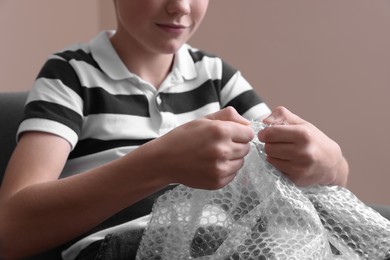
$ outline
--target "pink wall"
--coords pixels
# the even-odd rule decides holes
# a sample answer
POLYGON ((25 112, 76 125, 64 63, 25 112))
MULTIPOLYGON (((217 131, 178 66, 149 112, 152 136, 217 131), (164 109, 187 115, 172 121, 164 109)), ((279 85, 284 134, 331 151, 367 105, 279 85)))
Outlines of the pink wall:
POLYGON ((62 1, 42 0, 26 1, 0 0, 0 31, 2 35, 0 43, 0 90, 5 91, 16 91, 29 89, 39 70, 49 54, 64 47, 66 45, 77 42, 87 40, 99 31, 99 22, 98 3, 94 0, 72 0, 62 1))
MULTIPOLYGON (((390 204, 390 194, 388 186, 390 182, 390 134, 389 114, 390 110, 390 4, 388 0, 369 1, 363 0, 337 0, 319 1, 303 0, 287 1, 275 0, 271 1, 255 0, 242 2, 234 0, 211 0, 208 16, 197 35, 192 39, 191 44, 222 56, 233 65, 239 68, 270 106, 283 105, 315 124, 331 137, 340 143, 351 167, 349 188, 365 202, 390 204)), ((0 0, 0 28, 3 35, 0 45, 0 91, 27 90, 47 55, 69 43, 87 40, 102 28, 110 28, 115 24, 110 0, 65 1, 35 0, 33 4, 24 4, 20 1, 0 0)))

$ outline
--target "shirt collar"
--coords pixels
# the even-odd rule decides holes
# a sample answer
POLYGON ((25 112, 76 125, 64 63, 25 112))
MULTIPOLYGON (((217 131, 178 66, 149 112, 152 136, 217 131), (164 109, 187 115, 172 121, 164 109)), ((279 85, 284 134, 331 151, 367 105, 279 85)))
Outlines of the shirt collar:
MULTIPOLYGON (((104 31, 100 33, 90 41, 90 45, 91 53, 93 57, 99 65, 102 70, 110 77, 115 80, 121 80, 135 77, 139 77, 138 76, 130 72, 122 61, 114 48, 111 43, 110 38, 115 32, 113 31, 104 31)), ((176 79, 182 78, 182 80, 190 80, 196 77, 197 73, 195 64, 189 52, 190 45, 184 44, 178 51, 175 55, 174 63, 170 74, 174 74, 176 79)))
POLYGON ((197 72, 194 60, 192 58, 189 51, 190 47, 189 45, 185 44, 178 50, 178 51, 175 56, 175 58, 172 71, 177 70, 181 75, 184 79, 189 80, 193 79, 197 76, 197 72))
POLYGON ((110 77, 115 80, 120 80, 136 76, 130 72, 122 61, 114 48, 111 43, 110 38, 113 35, 114 31, 104 31, 100 33, 90 41, 90 45, 91 53, 93 57, 99 65, 102 70, 110 77))

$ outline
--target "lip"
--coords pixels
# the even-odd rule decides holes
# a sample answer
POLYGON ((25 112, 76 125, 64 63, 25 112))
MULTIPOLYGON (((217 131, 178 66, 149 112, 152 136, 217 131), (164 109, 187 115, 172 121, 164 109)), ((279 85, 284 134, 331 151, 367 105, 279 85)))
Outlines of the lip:
POLYGON ((188 27, 184 25, 171 23, 157 23, 156 25, 161 29, 166 32, 168 33, 175 34, 180 34, 184 32, 188 27))

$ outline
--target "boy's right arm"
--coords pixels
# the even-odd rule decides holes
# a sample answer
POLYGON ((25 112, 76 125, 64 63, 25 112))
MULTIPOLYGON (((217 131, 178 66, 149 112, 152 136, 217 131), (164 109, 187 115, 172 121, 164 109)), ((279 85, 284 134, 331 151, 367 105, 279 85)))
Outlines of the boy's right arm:
POLYGON ((70 144, 60 137, 46 133, 30 132, 23 134, 11 159, 0 192, 0 255, 6 258, 15 258, 37 253, 59 245, 86 232, 110 216, 157 191, 171 183, 182 183, 191 187, 210 189, 219 188, 229 183, 243 163, 243 158, 249 150, 249 142, 253 137, 253 132, 245 120, 238 115, 232 108, 228 108, 207 117, 192 121, 173 130, 162 137, 148 143, 119 159, 81 174, 62 179, 58 179, 70 151, 70 144))
MULTIPOLYGON (((35 132, 27 132, 22 136, 10 161, 0 192, 0 255, 6 259, 12 259, 26 256, 41 252, 59 245, 84 233, 114 213, 131 203, 130 198, 138 199, 136 194, 130 192, 134 185, 125 175, 124 171, 115 168, 121 165, 103 166, 84 173, 63 179, 58 179, 70 151, 70 146, 68 142, 61 138, 51 134, 35 132)), ((139 178, 139 185, 147 182, 139 178)))
POLYGON ((155 178, 156 173, 149 171, 147 161, 150 155, 148 151, 140 152, 133 152, 115 161, 89 171, 66 178, 58 179, 70 151, 70 144, 60 137, 46 133, 32 132, 26 132, 21 138, 9 164, 0 192, 0 259, 16 259, 39 253, 62 244, 83 234, 117 212, 160 189, 167 185, 163 178, 155 178))

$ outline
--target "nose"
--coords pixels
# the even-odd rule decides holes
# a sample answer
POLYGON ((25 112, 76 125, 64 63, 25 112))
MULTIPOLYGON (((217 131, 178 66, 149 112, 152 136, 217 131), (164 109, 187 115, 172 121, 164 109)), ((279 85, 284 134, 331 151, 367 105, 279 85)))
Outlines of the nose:
POLYGON ((173 14, 186 15, 190 14, 191 10, 190 0, 172 0, 168 2, 167 9, 168 13, 173 14))

